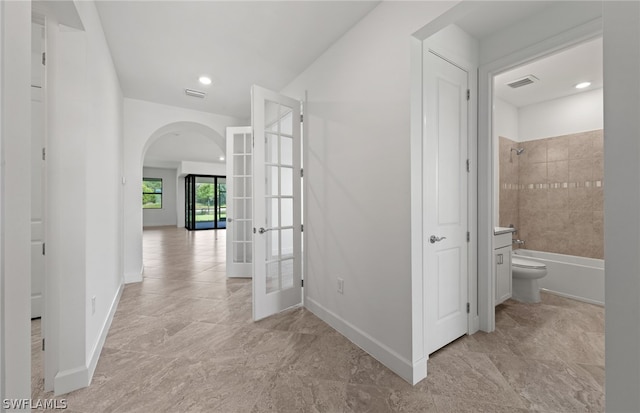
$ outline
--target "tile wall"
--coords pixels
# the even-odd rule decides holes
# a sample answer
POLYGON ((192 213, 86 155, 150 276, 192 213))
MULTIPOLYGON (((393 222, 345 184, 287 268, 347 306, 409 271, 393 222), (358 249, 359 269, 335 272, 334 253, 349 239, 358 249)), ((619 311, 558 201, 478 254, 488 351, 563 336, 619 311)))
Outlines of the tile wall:
POLYGON ((603 130, 585 132, 518 143, 503 137, 499 137, 500 202, 500 226, 515 225, 518 230, 517 237, 526 241, 525 248, 534 250, 603 259, 603 130), (526 148, 519 156, 509 148, 526 148))

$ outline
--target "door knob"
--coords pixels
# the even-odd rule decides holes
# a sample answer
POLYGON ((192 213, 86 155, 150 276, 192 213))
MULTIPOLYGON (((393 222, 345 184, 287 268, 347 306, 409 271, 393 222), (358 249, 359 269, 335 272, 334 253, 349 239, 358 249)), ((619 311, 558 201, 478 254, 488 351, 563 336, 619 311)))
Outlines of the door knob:
POLYGON ((266 232, 272 230, 269 228, 270 229, 266 229, 262 227, 261 226, 258 230, 258 233, 263 234, 266 232))
POLYGON ((433 243, 441 241, 447 238, 445 237, 438 237, 434 235, 432 235, 429 239, 430 243, 433 243))

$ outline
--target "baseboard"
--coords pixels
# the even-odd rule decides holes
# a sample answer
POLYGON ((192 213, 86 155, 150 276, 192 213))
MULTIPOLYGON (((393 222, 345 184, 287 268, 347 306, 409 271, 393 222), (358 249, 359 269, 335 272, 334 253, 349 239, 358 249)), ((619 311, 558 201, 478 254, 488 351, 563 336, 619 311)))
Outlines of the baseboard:
POLYGON ((112 302, 108 315, 102 328, 96 344, 92 350, 90 359, 88 365, 88 384, 90 384, 96 368, 101 352, 105 342, 116 311, 124 288, 124 284, 121 284, 112 302))
POLYGON ((54 379, 54 395, 56 396, 68 393, 72 391, 87 387, 90 385, 94 373, 103 347, 123 290, 124 285, 120 285, 113 301, 107 318, 101 330, 100 335, 96 344, 92 351, 90 359, 87 366, 84 366, 59 372, 54 379))
POLYGON ((416 384, 427 377, 427 364, 428 356, 419 360, 413 364, 413 380, 411 384, 415 385, 416 384))
POLYGON ((426 360, 417 362, 415 365, 410 362, 382 343, 367 334, 355 326, 324 307, 311 298, 305 297, 305 307, 321 319, 343 335, 359 347, 409 383, 414 384, 426 376, 426 360), (420 377, 422 372, 424 377, 420 377))
POLYGON ((89 378, 88 369, 86 366, 75 368, 59 372, 55 375, 54 382, 54 396, 58 396, 64 394, 69 393, 75 390, 83 388, 88 386, 90 382, 89 378))
POLYGON ((134 283, 141 282, 142 282, 143 278, 143 276, 144 266, 142 266, 139 273, 125 273, 124 278, 125 285, 126 284, 134 283))
POLYGON ((469 323, 470 323, 469 328, 469 334, 474 334, 479 331, 480 322, 479 320, 479 316, 476 314, 471 317, 469 323))
POLYGON ((605 303, 600 301, 587 298, 573 295, 552 290, 544 288, 540 288, 540 290, 548 293, 551 294, 583 302, 604 307, 605 303))

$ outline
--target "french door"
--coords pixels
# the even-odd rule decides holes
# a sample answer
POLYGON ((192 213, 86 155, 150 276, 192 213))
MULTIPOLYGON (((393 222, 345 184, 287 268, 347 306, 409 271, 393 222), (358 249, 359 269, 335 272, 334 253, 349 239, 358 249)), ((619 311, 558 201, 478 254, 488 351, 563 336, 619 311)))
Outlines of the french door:
POLYGON ((302 283, 301 245, 302 241, 301 210, 301 141, 300 102, 257 86, 252 86, 253 165, 253 319, 259 320, 302 302, 302 283))
POLYGON ((252 277, 252 234, 253 222, 252 217, 253 213, 252 198, 252 127, 227 127, 227 166, 227 227, 226 246, 227 256, 226 267, 227 277, 252 277))

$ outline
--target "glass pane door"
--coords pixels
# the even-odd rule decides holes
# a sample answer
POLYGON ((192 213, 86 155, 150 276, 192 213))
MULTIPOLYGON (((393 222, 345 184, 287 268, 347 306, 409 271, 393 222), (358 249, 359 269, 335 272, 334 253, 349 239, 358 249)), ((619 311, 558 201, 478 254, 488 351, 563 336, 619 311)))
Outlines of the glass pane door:
POLYGON ((301 281, 301 179, 300 102, 256 86, 252 90, 252 120, 254 131, 253 188, 254 200, 254 264, 253 307, 254 321, 301 303, 302 298, 301 281))
POLYGON ((227 132, 227 179, 226 184, 227 238, 227 277, 252 277, 252 218, 253 214, 252 195, 252 127, 228 127, 227 132))
POLYGON ((222 177, 218 177, 215 184, 216 192, 216 228, 226 228, 227 219, 226 218, 227 203, 226 201, 227 195, 226 178, 222 177))
POLYGON ((219 229, 226 227, 226 181, 225 177, 199 175, 188 175, 185 179, 185 227, 190 230, 219 229))

